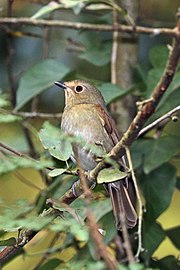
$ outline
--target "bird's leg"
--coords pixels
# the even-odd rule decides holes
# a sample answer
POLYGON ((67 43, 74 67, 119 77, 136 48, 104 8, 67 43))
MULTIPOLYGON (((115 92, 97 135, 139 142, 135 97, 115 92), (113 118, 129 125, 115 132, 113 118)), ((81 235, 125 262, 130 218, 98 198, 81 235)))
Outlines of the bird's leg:
MULTIPOLYGON (((75 197, 80 197, 78 196, 82 195, 83 191, 80 179, 77 180, 77 181, 73 183, 72 188, 72 192, 75 197)), ((96 185, 96 182, 92 181, 90 181, 88 176, 89 176, 90 171, 89 171, 87 172, 86 173, 87 178, 87 183, 90 189, 94 189, 96 185)))
POLYGON ((77 180, 77 181, 73 183, 72 188, 72 192, 74 196, 75 197, 79 197, 81 195, 80 190, 80 179, 77 180))

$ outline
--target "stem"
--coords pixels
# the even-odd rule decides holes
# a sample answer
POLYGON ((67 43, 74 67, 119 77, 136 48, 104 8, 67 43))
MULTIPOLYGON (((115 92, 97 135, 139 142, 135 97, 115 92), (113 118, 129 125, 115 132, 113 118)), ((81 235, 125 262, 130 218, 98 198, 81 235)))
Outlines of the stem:
POLYGON ((0 25, 3 24, 9 24, 30 25, 36 27, 43 27, 47 26, 52 27, 57 27, 73 29, 78 30, 100 31, 112 32, 116 30, 116 31, 121 32, 132 33, 147 34, 156 36, 162 34, 173 36, 179 35, 178 30, 177 28, 154 28, 138 26, 134 27, 135 26, 129 26, 121 24, 116 25, 118 26, 114 26, 103 24, 94 24, 75 22, 71 22, 59 20, 45 20, 41 19, 21 18, 10 18, 6 17, 8 18, 0 18, 0 25))
POLYGON ((142 226, 143 210, 143 206, 139 191, 135 174, 132 161, 130 152, 129 148, 126 148, 126 153, 128 160, 132 178, 135 189, 136 194, 139 206, 138 226, 138 233, 137 231, 138 237, 138 247, 137 252, 135 256, 137 258, 139 257, 140 253, 142 250, 142 226))
POLYGON ((176 107, 167 113, 165 114, 161 117, 160 117, 150 124, 144 128, 140 131, 138 137, 142 136, 159 125, 159 124, 165 120, 171 120, 173 115, 176 115, 174 114, 179 113, 180 109, 180 105, 176 107))

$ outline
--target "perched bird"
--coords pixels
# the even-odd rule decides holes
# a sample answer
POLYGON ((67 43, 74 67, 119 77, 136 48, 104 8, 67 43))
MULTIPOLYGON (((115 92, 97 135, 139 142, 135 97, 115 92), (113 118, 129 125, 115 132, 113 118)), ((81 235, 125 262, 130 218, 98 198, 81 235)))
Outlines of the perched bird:
MULTIPOLYGON (((100 150, 105 153, 108 153, 119 140, 119 136, 113 120, 106 108, 105 102, 99 90, 89 83, 82 80, 74 80, 76 81, 64 82, 56 82, 54 83, 65 91, 65 108, 62 117, 61 128, 65 133, 83 138, 88 143, 95 145, 100 150)), ((116 227, 119 231, 121 228, 121 218, 120 214, 123 210, 125 217, 125 221, 127 228, 131 228, 135 226, 137 221, 137 217, 128 188, 128 179, 126 178, 107 184, 107 189, 110 194, 116 227)), ((77 155, 82 168, 86 171, 92 170, 97 164, 97 159, 94 153, 90 150, 84 149, 86 148, 80 145, 76 149, 76 155, 72 153, 72 160, 76 163, 77 155)), ((123 156, 119 161, 123 170, 126 170, 126 165, 123 156)))

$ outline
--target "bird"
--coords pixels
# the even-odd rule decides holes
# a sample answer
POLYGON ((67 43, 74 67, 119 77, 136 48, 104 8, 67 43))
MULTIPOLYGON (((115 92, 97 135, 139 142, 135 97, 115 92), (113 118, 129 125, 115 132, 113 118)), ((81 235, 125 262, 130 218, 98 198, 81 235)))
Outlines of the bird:
MULTIPOLYGON (((71 81, 65 82, 56 81, 55 84, 65 91, 65 107, 62 115, 61 126, 62 131, 69 135, 80 137, 89 144, 95 145, 101 153, 108 153, 119 142, 120 138, 114 121, 107 109, 104 99, 100 91, 92 84, 83 80, 75 80, 71 81)), ((128 177, 123 179, 105 184, 107 190, 111 199, 115 222, 117 230, 122 230, 122 213, 123 213, 125 224, 128 229, 134 227, 137 222, 137 216, 135 208, 133 204, 132 194, 129 190, 128 177)), ((78 145, 72 154, 71 158, 73 162, 77 163, 77 156, 82 169, 87 172, 90 171, 96 167, 98 161, 96 156, 92 151, 81 145, 78 145)), ((122 157, 118 160, 122 170, 126 171, 127 169, 125 158, 122 157)))

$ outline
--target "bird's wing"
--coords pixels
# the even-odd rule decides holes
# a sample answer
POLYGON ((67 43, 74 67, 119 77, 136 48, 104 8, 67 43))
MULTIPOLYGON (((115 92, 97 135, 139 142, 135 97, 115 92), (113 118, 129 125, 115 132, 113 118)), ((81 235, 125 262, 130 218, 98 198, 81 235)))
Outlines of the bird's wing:
MULTIPOLYGON (((110 183, 107 184, 109 193, 111 198, 113 210, 115 218, 116 227, 121 230, 121 213, 123 212, 125 217, 125 221, 127 228, 131 228, 135 226, 137 221, 137 217, 136 212, 132 203, 131 193, 130 191, 129 193, 127 181, 128 182, 127 176, 125 179, 110 183)), ((115 125, 114 121, 106 110, 99 105, 98 104, 96 110, 97 108, 98 115, 102 124, 108 135, 111 139, 114 145, 116 145, 120 139, 116 128, 115 125)), ((126 169, 126 165, 124 157, 122 157, 120 163, 122 166, 125 171, 126 169)))
MULTIPOLYGON (((120 138, 120 137, 116 128, 115 123, 111 116, 109 115, 108 111, 100 106, 101 105, 97 105, 96 104, 97 108, 98 115, 103 126, 108 135, 109 138, 111 139, 112 143, 114 146, 119 142, 120 138)), ((122 157, 121 160, 118 161, 121 165, 123 169, 124 170, 128 169, 127 168, 126 162, 124 157, 122 157)))
POLYGON ((98 114, 99 117, 101 122, 105 129, 107 133, 111 139, 114 145, 116 145, 118 143, 119 139, 119 135, 117 130, 115 126, 115 122, 114 121, 107 111, 107 110, 103 108, 99 105, 96 105, 96 107, 98 114))

